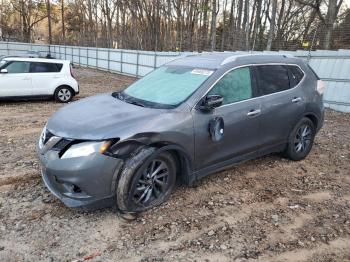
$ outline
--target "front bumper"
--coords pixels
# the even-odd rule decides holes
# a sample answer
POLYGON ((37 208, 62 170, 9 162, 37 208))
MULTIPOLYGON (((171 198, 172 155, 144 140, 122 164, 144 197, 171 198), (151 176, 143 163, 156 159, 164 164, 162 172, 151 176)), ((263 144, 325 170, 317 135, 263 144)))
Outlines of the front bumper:
POLYGON ((95 209, 113 205, 115 202, 115 188, 118 174, 123 164, 122 160, 110 157, 97 153, 84 157, 80 157, 69 159, 61 159, 57 151, 50 150, 44 154, 41 154, 38 145, 37 150, 42 167, 42 177, 45 184, 48 189, 67 206, 72 208, 95 209))

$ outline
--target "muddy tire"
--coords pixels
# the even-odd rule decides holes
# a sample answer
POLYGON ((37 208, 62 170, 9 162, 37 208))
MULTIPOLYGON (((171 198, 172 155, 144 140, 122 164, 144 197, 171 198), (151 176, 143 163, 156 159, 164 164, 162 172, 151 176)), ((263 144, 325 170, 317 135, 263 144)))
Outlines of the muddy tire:
POLYGON ((129 158, 125 163, 120 175, 116 189, 117 207, 120 211, 126 213, 130 212, 135 213, 145 211, 166 201, 169 197, 174 187, 176 179, 176 163, 172 155, 167 151, 158 152, 156 148, 143 148, 137 153, 129 158))

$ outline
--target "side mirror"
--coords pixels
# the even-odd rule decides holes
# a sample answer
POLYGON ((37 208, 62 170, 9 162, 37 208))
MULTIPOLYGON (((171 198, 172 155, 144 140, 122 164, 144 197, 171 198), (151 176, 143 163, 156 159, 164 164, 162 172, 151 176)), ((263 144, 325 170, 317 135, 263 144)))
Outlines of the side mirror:
POLYGON ((7 69, 1 69, 0 73, 3 74, 4 74, 8 73, 7 69))
POLYGON ((220 95, 208 95, 202 103, 202 104, 200 108, 204 110, 208 110, 209 111, 222 105, 223 101, 223 97, 220 95))

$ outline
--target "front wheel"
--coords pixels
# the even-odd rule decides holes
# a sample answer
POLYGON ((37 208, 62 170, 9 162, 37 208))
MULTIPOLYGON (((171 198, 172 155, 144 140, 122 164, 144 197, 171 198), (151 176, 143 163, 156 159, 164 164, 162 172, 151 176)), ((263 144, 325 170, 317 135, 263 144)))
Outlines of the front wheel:
POLYGON ((308 155, 311 150, 314 140, 316 132, 315 127, 312 121, 308 118, 302 118, 294 128, 290 134, 288 144, 285 153, 288 158, 296 161, 304 159, 308 155))
POLYGON ((157 153, 154 148, 145 148, 138 153, 127 160, 119 178, 116 195, 118 208, 123 212, 141 212, 147 210, 164 202, 168 199, 174 187, 176 179, 176 163, 172 155, 168 152, 163 152, 157 153))
POLYGON ((62 86, 57 88, 54 94, 54 97, 57 102, 63 103, 67 103, 71 101, 73 97, 73 91, 70 87, 66 86, 62 86))

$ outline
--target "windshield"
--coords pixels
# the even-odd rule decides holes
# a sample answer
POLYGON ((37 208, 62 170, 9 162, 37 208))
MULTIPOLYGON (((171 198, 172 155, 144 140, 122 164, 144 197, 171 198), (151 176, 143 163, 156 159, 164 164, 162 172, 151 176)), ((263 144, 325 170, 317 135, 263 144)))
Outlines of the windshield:
POLYGON ((162 107, 159 105, 170 107, 174 107, 184 101, 214 72, 209 70, 184 67, 164 66, 157 69, 131 85, 126 89, 122 94, 142 102, 146 102, 162 107))

